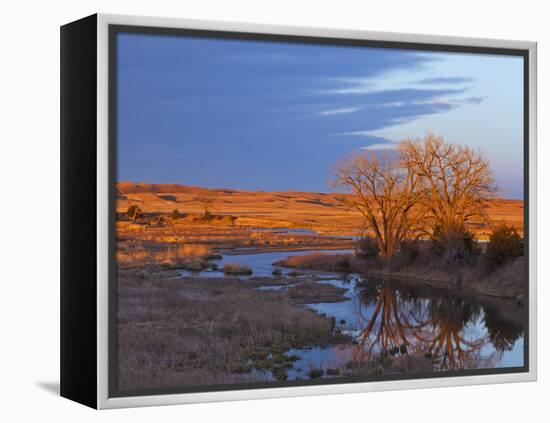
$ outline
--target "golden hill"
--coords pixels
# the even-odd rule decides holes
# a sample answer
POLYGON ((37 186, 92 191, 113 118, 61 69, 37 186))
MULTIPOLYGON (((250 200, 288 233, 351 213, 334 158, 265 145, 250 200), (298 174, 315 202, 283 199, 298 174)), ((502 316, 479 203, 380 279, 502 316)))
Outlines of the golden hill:
MULTIPOLYGON (((215 197, 214 213, 237 216, 236 225, 245 226, 273 228, 282 227, 311 229, 321 233, 337 235, 350 235, 357 234, 362 225, 362 217, 357 213, 349 210, 341 203, 349 194, 306 192, 271 192, 222 189, 209 189, 209 194, 215 197)), ((171 184, 157 184, 121 182, 117 184, 117 213, 124 213, 130 205, 136 204, 146 213, 169 214, 176 208, 182 214, 198 215, 204 211, 201 206, 196 197, 206 189, 200 187, 171 184)), ((523 200, 495 199, 489 209, 490 222, 495 223, 505 222, 514 226, 519 230, 523 231, 523 200)), ((485 238, 490 229, 489 225, 479 222, 472 222, 469 229, 475 232, 479 238, 485 238)))

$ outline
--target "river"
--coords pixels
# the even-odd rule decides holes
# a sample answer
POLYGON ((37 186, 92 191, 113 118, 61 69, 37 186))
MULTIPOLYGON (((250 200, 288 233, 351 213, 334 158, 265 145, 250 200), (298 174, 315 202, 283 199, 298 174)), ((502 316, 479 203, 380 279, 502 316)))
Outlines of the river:
MULTIPOLYGON (((423 288, 412 288, 397 284, 366 279, 358 274, 331 273, 308 270, 307 275, 315 277, 319 282, 345 288, 348 300, 343 302, 309 304, 305 306, 334 320, 335 329, 354 338, 353 344, 290 350, 288 354, 296 355, 300 358, 288 372, 288 380, 306 379, 312 369, 322 369, 322 377, 330 377, 352 360, 356 360, 380 353, 394 355, 414 353, 433 359, 432 371, 441 371, 480 368, 523 367, 523 325, 521 321, 521 311, 516 311, 511 318, 509 310, 516 307, 512 302, 457 297, 446 292, 423 288)), ((276 267, 272 264, 289 256, 316 253, 349 253, 348 250, 311 251, 251 253, 225 256, 215 263, 221 268, 227 262, 245 265, 251 268, 254 276, 271 276, 276 267)), ((223 277, 222 271, 208 271, 200 272, 200 277, 223 277)), ((280 286, 265 286, 257 289, 287 289, 280 286)), ((279 267, 284 274, 293 270, 279 267)), ((272 379, 273 375, 266 371, 268 378, 272 379)), ((183 276, 191 275, 184 270, 183 276)))

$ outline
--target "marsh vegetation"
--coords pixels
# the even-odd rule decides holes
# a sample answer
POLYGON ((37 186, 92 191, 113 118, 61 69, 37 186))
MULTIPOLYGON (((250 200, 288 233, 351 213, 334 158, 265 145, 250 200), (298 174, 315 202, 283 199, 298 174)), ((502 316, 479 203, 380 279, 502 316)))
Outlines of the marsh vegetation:
POLYGON ((451 371, 489 367, 518 367, 523 365, 523 303, 524 287, 523 202, 501 199, 487 159, 481 153, 429 134, 424 139, 404 141, 394 152, 382 154, 369 151, 353 155, 338 164, 333 181, 343 192, 321 193, 287 192, 255 192, 170 185, 118 183, 117 213, 118 385, 122 390, 343 377, 378 377, 384 374, 451 371))

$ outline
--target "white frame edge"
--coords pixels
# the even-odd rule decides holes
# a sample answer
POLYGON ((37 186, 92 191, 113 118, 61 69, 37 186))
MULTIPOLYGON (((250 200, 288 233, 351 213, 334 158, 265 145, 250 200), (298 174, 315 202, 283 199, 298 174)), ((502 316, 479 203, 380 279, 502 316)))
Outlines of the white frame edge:
POLYGON ((232 22, 196 20, 103 14, 98 14, 97 43, 98 89, 97 98, 97 322, 97 405, 99 409, 145 406, 274 398, 396 390, 532 381, 537 380, 537 299, 536 295, 537 209, 537 139, 536 55, 537 42, 393 33, 352 30, 286 26, 232 22), (108 130, 108 26, 112 24, 151 27, 165 27, 317 37, 361 39, 377 41, 388 41, 518 49, 529 50, 529 231, 529 372, 491 375, 443 377, 435 378, 309 386, 237 390, 212 392, 139 396, 108 398, 108 333, 109 321, 108 316, 109 242, 108 165, 109 161, 108 130))

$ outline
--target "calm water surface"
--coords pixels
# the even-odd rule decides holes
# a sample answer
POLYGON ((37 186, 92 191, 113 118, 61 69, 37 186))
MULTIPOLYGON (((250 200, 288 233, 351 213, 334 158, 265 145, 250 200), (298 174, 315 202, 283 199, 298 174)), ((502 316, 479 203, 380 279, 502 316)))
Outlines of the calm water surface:
MULTIPOLYGON (((319 283, 329 284, 346 289, 347 301, 336 303, 320 303, 306 305, 311 309, 334 320, 335 329, 353 337, 353 344, 290 350, 288 354, 294 354, 300 357, 288 374, 288 379, 307 378, 310 369, 324 369, 324 377, 331 377, 326 373, 344 366, 351 360, 364 360, 375 354, 382 353, 393 355, 412 353, 434 358, 434 370, 450 370, 523 366, 523 334, 522 311, 511 301, 466 299, 436 290, 410 287, 366 279, 357 274, 335 274, 311 271, 307 274, 324 278, 319 283)), ((255 276, 271 276, 276 267, 272 264, 289 256, 316 253, 349 253, 348 249, 322 251, 274 252, 225 256, 216 263, 221 268, 225 262, 242 264, 251 267, 255 276)), ((223 273, 216 271, 202 271, 200 277, 221 277, 223 273)), ((283 287, 258 287, 258 289, 287 289, 283 287)), ((284 275, 293 269, 280 268, 284 275)), ((185 277, 191 273, 181 272, 185 277)))

